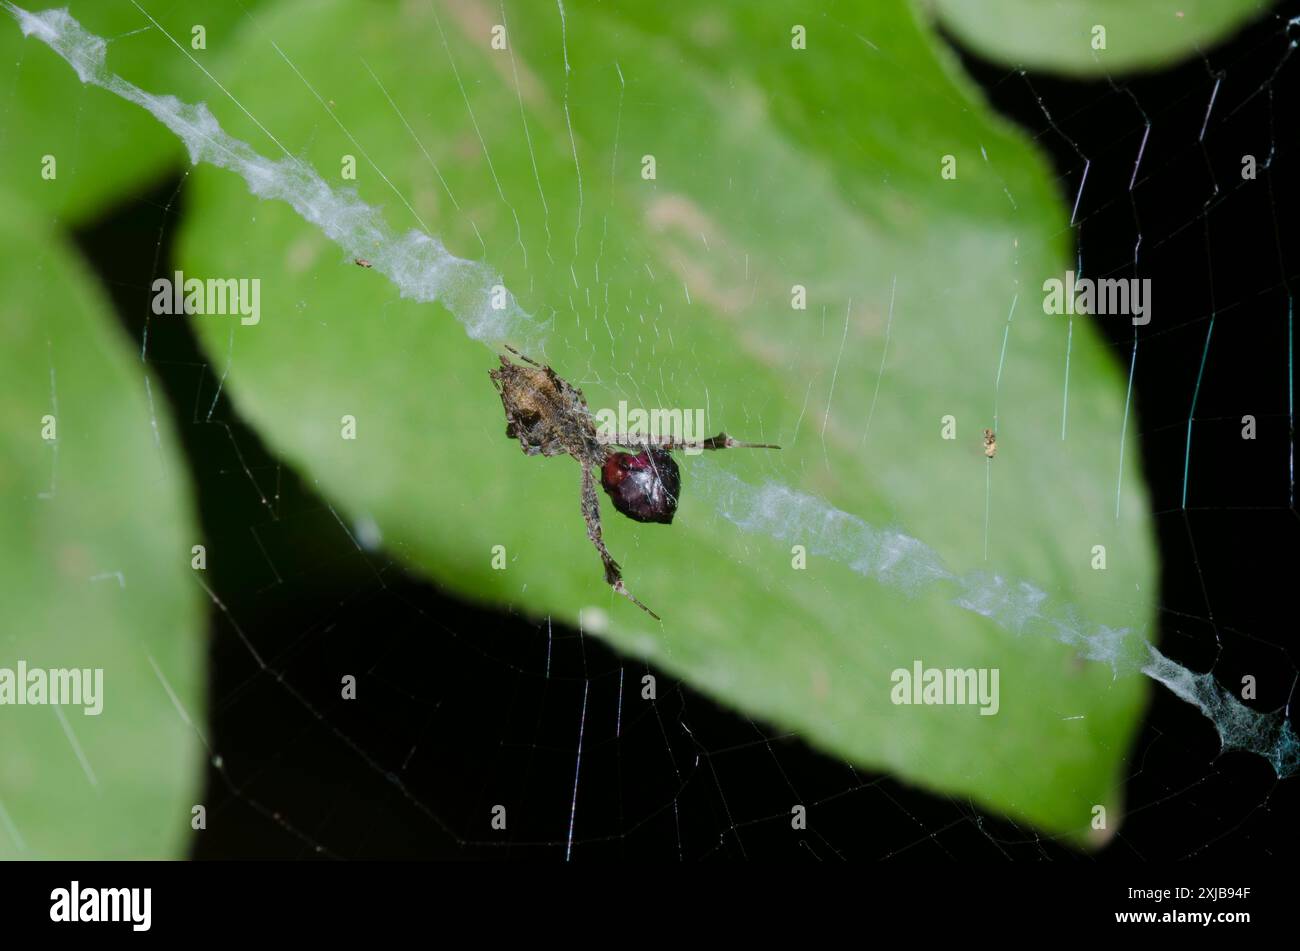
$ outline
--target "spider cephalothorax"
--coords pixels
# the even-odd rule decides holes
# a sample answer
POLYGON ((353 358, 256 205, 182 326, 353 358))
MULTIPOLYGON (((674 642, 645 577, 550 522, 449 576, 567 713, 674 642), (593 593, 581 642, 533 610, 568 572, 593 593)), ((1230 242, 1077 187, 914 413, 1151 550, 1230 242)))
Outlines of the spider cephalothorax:
MULTIPOLYGON (((501 354, 501 366, 488 372, 501 397, 507 421, 506 436, 518 439, 525 455, 571 455, 582 469, 581 505, 588 536, 602 558, 607 583, 656 619, 660 617, 634 597, 623 584, 620 567, 603 544, 595 474, 598 470, 602 486, 619 512, 639 522, 672 523, 680 490, 680 472, 669 452, 688 444, 671 436, 622 434, 601 438, 581 391, 567 382, 550 368, 507 348, 524 362, 518 364, 501 354), (623 453, 619 447, 637 450, 623 453)), ((722 433, 694 444, 700 449, 749 448, 779 448, 771 445, 743 443, 722 433)))

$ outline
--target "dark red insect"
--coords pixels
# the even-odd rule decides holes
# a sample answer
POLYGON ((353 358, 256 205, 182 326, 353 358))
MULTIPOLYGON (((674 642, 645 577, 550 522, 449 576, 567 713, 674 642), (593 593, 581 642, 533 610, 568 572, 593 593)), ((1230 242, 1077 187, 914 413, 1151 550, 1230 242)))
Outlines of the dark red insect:
POLYGON ((670 524, 676 511, 681 482, 679 468, 669 452, 655 447, 635 454, 620 451, 611 453, 604 462, 601 472, 601 484, 617 510, 636 521, 670 524))

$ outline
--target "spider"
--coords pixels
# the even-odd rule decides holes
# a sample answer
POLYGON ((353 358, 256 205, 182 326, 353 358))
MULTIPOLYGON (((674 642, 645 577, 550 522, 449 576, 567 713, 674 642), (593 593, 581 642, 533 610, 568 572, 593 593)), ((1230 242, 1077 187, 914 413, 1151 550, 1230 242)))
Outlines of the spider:
POLYGON ((997 446, 996 435, 993 430, 987 428, 983 430, 984 454, 990 459, 995 457, 997 450, 997 446))
MULTIPOLYGON (((499 355, 501 366, 488 372, 501 397, 507 421, 506 437, 519 440, 525 455, 555 456, 568 454, 581 466, 581 508, 588 536, 602 559, 606 583, 658 621, 661 617, 630 593, 623 581, 620 567, 603 542, 598 498, 595 486, 595 472, 599 469, 601 485, 618 511, 637 521, 670 524, 676 510, 680 486, 680 471, 670 452, 688 444, 672 436, 624 434, 601 438, 582 392, 549 368, 506 346, 522 363, 512 362, 506 355, 499 355), (638 449, 634 452, 622 452, 618 447, 638 449)), ((722 432, 697 444, 703 449, 748 448, 780 448, 775 445, 740 442, 722 432)))

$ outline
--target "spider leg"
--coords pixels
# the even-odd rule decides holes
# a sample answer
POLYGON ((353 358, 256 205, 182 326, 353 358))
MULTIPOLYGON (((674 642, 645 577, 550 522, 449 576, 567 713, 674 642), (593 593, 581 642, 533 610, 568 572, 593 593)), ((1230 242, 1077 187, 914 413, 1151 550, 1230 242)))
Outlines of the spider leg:
POLYGON ((714 450, 730 448, 751 448, 780 449, 778 445, 770 444, 749 443, 737 440, 729 436, 725 432, 721 432, 717 435, 703 441, 703 448, 707 450, 714 450))
POLYGON ((706 450, 717 450, 729 448, 751 448, 780 449, 778 445, 743 442, 732 438, 724 432, 701 441, 690 441, 669 435, 629 434, 618 434, 603 441, 624 448, 643 448, 651 446, 660 448, 666 451, 695 448, 706 450))
POLYGON ((627 598, 656 620, 661 620, 659 616, 629 592, 622 580, 620 567, 610 554, 603 541, 600 520, 599 503, 591 468, 583 464, 582 469, 582 511, 589 539, 596 548, 603 562, 606 582, 618 593, 627 598))
MULTIPOLYGON (((532 366, 540 368, 545 368, 544 365, 523 354, 511 346, 506 343, 505 348, 506 349, 519 358, 532 366)), ((506 361, 502 358, 504 363, 506 361)))

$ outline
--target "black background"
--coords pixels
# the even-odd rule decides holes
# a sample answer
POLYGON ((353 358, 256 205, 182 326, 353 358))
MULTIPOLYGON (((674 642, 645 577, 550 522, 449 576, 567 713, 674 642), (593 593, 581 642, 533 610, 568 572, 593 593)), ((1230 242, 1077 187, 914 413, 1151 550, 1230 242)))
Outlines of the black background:
MULTIPOLYGON (((183 322, 155 321, 150 326, 149 361, 171 402, 197 486, 211 585, 228 610, 211 610, 211 689, 207 732, 220 761, 207 771, 208 829, 193 835, 194 858, 427 857, 563 859, 566 855, 580 720, 587 704, 572 856, 578 859, 775 858, 1050 859, 1081 863, 1173 858, 1261 858, 1285 854, 1295 846, 1295 780, 1279 782, 1265 760, 1242 753, 1219 756, 1217 735, 1201 714, 1160 687, 1131 757, 1123 826, 1107 849, 1086 855, 979 811, 966 801, 937 797, 840 763, 727 710, 658 671, 658 702, 638 699, 645 667, 616 655, 592 637, 463 603, 354 544, 329 506, 258 441, 222 396, 208 419, 218 383, 183 322), (357 674, 361 700, 344 703, 337 686, 343 673, 357 674), (788 815, 793 802, 809 806, 809 830, 792 832, 788 815), (496 802, 508 806, 509 832, 493 832, 488 812, 496 802), (260 669, 242 637, 267 661, 260 669)), ((1084 275, 1152 278, 1156 316, 1140 331, 1129 447, 1143 456, 1162 550, 1160 645, 1173 658, 1234 688, 1246 672, 1259 678, 1259 710, 1289 702, 1299 666, 1292 601, 1299 529, 1290 480, 1288 304, 1300 284, 1296 142, 1298 54, 1286 53, 1300 29, 1286 24, 1294 3, 1249 28, 1231 43, 1171 70, 1118 83, 1057 81, 964 59, 998 110, 1031 133, 1052 156, 1068 206, 1090 161, 1076 222, 1084 275), (1214 323, 1196 414, 1186 508, 1182 499, 1187 419, 1211 319, 1214 323), (1128 185, 1148 120, 1151 130, 1133 190, 1128 185), (1243 154, 1259 160, 1257 180, 1241 180, 1243 154), (1256 441, 1239 437, 1245 413, 1259 421, 1256 441)), ((171 240, 186 202, 179 178, 125 204, 77 238, 115 298, 126 331, 139 343, 153 276, 169 273, 171 240)), ((1101 320, 1117 359, 1127 366, 1134 339, 1127 323, 1101 320)))

